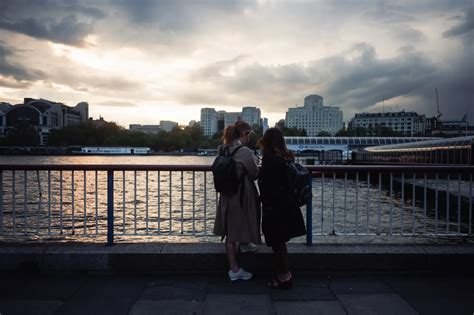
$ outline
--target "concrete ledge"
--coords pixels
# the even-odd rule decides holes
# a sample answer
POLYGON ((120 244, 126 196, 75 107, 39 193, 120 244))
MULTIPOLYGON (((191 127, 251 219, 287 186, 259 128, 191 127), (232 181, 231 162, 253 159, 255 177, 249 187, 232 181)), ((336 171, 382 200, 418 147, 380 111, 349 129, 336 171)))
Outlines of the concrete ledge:
MULTIPOLYGON (((223 245, 212 243, 188 243, 184 244, 168 243, 119 244, 109 247, 102 244, 74 243, 50 243, 34 244, 0 243, 0 271, 18 270, 48 272, 123 272, 146 273, 213 273, 226 271, 227 265, 223 245)), ((424 271, 428 272, 457 271, 464 274, 473 273, 474 257, 474 244, 435 245, 379 244, 346 244, 307 246, 303 244, 289 244, 290 261, 293 270, 316 272, 345 271, 374 271, 378 272, 391 271, 424 271)), ((246 268, 253 271, 268 271, 273 265, 271 249, 262 244, 256 253, 241 254, 239 259, 246 268)))

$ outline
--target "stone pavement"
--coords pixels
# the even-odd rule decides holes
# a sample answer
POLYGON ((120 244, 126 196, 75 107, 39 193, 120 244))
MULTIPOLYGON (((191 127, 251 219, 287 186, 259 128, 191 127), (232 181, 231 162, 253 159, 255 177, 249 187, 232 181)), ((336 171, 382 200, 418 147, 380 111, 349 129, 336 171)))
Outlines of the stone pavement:
POLYGON ((471 272, 469 276, 454 274, 439 275, 433 274, 401 274, 393 273, 375 274, 347 273, 323 274, 295 273, 296 287, 288 291, 274 290, 266 288, 266 283, 271 275, 257 274, 254 279, 245 282, 231 283, 226 279, 225 274, 191 275, 89 274, 85 273, 53 274, 49 275, 34 273, 0 272, 0 315, 21 314, 225 314, 363 314, 474 314, 474 277, 471 272))

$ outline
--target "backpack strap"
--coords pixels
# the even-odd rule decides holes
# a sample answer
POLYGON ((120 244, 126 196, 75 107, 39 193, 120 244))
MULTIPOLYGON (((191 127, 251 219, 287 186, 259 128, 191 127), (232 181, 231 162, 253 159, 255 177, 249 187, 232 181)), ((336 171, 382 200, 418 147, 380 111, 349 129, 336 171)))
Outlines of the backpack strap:
MULTIPOLYGON (((237 162, 242 165, 242 168, 243 172, 238 180, 241 187, 240 188, 240 192, 239 199, 241 207, 242 207, 243 203, 243 199, 245 186, 245 183, 246 169, 242 162, 237 162)), ((233 150, 230 154, 230 156, 234 156, 237 151, 245 145, 239 145, 238 147, 233 150)))

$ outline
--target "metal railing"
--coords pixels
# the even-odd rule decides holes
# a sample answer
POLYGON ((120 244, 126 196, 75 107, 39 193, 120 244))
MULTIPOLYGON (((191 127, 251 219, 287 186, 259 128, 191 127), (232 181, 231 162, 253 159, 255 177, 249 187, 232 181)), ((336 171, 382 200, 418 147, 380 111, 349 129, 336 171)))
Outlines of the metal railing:
MULTIPOLYGON (((77 240, 106 238, 109 245, 113 244, 116 237, 130 238, 157 237, 161 238, 189 236, 193 238, 205 237, 219 241, 211 235, 219 196, 214 189, 209 165, 37 165, 0 165, 0 239, 42 239, 71 238, 77 240)), ((312 244, 313 236, 335 235, 358 236, 362 235, 441 236, 472 236, 472 178, 474 167, 442 166, 306 166, 312 173, 311 182, 314 200, 306 206, 307 243, 312 244)))

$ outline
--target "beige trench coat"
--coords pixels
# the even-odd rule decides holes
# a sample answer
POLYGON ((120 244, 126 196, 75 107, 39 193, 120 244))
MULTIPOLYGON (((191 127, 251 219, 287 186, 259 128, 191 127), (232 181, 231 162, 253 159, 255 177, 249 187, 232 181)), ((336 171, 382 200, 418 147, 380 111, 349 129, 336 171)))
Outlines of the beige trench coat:
MULTIPOLYGON (((213 232, 214 234, 227 238, 227 242, 236 242, 261 244, 260 229, 260 203, 258 197, 258 193, 254 182, 258 177, 257 159, 248 147, 242 146, 234 155, 237 167, 237 171, 239 178, 243 171, 243 167, 245 167, 246 173, 244 184, 240 186, 239 191, 233 196, 220 195, 213 232), (244 189, 242 204, 241 206, 240 197, 241 189, 244 189)), ((241 144, 239 140, 235 140, 230 148, 230 153, 241 144)), ((219 150, 223 149, 220 146, 219 150)))

